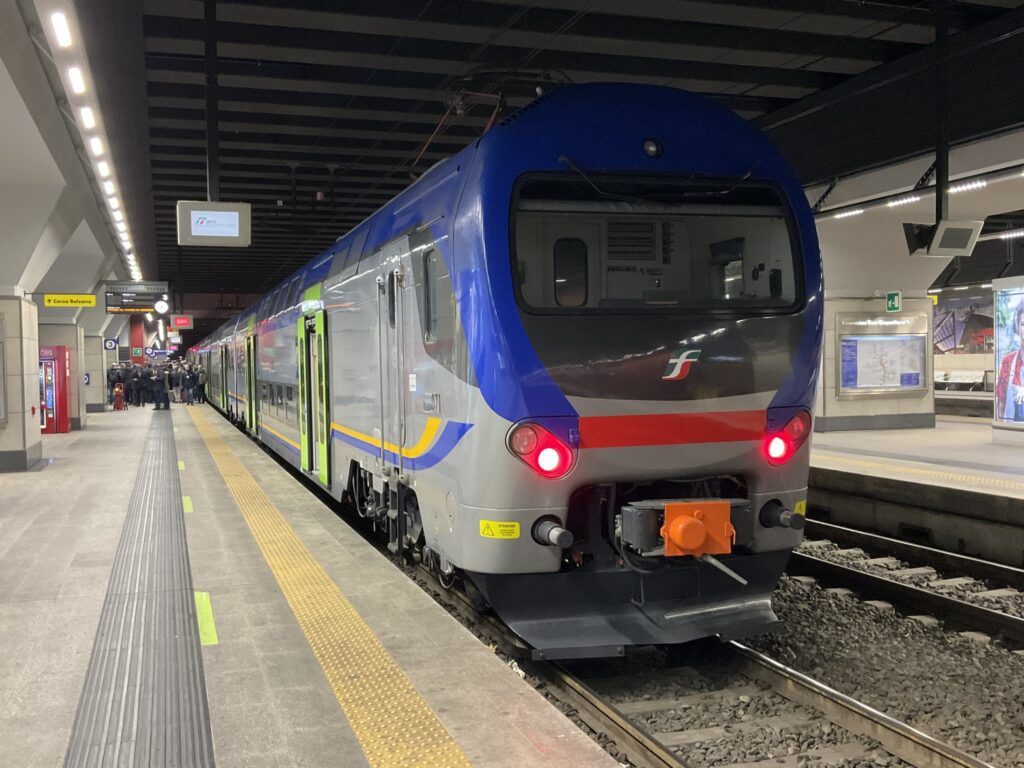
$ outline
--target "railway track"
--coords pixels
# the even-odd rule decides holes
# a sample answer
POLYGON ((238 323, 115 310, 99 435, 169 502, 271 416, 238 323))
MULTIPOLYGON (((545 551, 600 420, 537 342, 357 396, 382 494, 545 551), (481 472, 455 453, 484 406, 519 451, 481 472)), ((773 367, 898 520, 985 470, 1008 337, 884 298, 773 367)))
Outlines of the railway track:
POLYGON ((530 660, 527 650, 497 619, 479 611, 463 593, 445 589, 427 569, 419 568, 415 576, 446 607, 498 651, 508 656, 510 664, 571 714, 618 758, 640 768, 693 768, 712 765, 739 768, 806 765, 910 765, 922 768, 991 768, 989 764, 843 694, 740 643, 685 646, 680 652, 693 654, 682 663, 656 663, 645 671, 608 675, 607 671, 621 669, 622 660, 562 663, 530 660), (651 693, 652 680, 662 693, 651 693))
POLYGON ((1024 597, 1017 588, 1024 586, 1024 571, 1013 567, 934 549, 825 523, 808 521, 807 532, 810 539, 792 556, 788 570, 789 574, 812 576, 824 585, 849 588, 867 599, 885 600, 904 611, 930 614, 952 626, 996 636, 1018 645, 1024 645, 1024 597))

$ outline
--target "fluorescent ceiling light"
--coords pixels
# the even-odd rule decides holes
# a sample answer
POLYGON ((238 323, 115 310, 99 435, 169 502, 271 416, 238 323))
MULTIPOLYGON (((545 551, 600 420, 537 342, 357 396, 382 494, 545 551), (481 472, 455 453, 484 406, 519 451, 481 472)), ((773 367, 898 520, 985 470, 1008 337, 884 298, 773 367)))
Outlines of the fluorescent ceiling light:
POLYGON ((111 173, 109 164, 105 161, 100 161, 97 165, 97 169, 99 174, 101 178, 107 178, 111 173))
POLYGON ((952 289, 958 291, 964 291, 968 290, 972 287, 970 286, 957 286, 952 289))
POLYGON ((979 286, 979 287, 984 289, 987 288, 992 288, 992 283, 990 282, 988 283, 984 283, 979 286))
POLYGON ((67 73, 72 89, 75 94, 80 94, 84 93, 86 89, 82 71, 77 65, 69 68, 67 73))
POLYGON ((940 288, 936 288, 932 289, 928 289, 927 293, 930 294, 937 294, 941 292, 943 290, 940 288))
POLYGON ((895 207, 918 202, 921 198, 916 195, 909 195, 891 200, 886 203, 887 207, 895 207))
POLYGON ((960 192, 974 190, 984 188, 987 186, 987 181, 983 179, 974 180, 955 184, 949 187, 949 192, 955 194, 960 192))
POLYGON ((835 214, 833 218, 838 219, 843 219, 860 215, 866 211, 863 208, 850 210, 845 211, 835 214))
POLYGON ((151 313, 146 313, 146 315, 145 316, 147 321, 151 322, 153 319, 153 317, 151 313))
POLYGON ((85 106, 80 109, 80 115, 83 125, 87 129, 91 129, 96 126, 95 115, 91 107, 85 106))
POLYGON ((113 210, 112 215, 113 219, 117 222, 123 221, 124 217, 123 213, 119 210, 113 210))
POLYGON ((94 136, 89 139, 89 145, 90 149, 95 156, 99 156, 103 154, 104 150, 102 141, 98 136, 94 136))
POLYGON ((126 232, 126 224, 123 222, 117 222, 115 226, 121 232, 126 232))
POLYGON ((72 39, 67 19, 64 13, 60 12, 51 13, 51 23, 58 46, 62 48, 69 48, 72 44, 72 39))
POLYGON ((107 200, 109 206, 112 210, 116 210, 120 209, 121 205, 119 199, 115 196, 110 196, 107 200))
POLYGON ((115 188, 113 182, 109 180, 103 182, 103 186, 104 192, 108 195, 113 195, 115 188))
POLYGON ((999 238, 1003 240, 1007 240, 1016 239, 1024 237, 1024 229, 1012 229, 999 234, 999 238))

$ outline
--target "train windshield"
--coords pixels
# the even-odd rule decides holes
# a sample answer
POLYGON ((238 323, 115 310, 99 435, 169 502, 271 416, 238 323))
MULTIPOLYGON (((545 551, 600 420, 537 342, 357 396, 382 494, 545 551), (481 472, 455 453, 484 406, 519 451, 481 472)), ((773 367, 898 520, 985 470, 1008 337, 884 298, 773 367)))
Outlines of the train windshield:
POLYGON ((801 296, 800 274, 790 210, 772 186, 745 182, 711 182, 661 178, 643 179, 581 174, 536 176, 520 182, 516 201, 513 258, 518 299, 525 309, 544 312, 673 312, 699 310, 782 311, 796 307, 801 296))

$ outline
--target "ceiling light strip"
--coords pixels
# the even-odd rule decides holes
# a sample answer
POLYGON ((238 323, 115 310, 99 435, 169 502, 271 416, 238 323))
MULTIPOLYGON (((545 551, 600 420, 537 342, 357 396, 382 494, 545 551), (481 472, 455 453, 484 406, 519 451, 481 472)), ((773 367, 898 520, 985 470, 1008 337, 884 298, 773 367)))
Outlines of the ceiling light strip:
POLYGON ((143 277, 132 249, 133 240, 123 212, 122 203, 116 192, 119 188, 109 155, 109 143, 102 124, 102 117, 89 86, 91 79, 84 49, 77 34, 78 26, 73 7, 69 4, 49 14, 49 38, 53 60, 59 71, 63 73, 65 92, 77 117, 75 121, 83 143, 88 147, 99 188, 116 232, 115 242, 119 242, 125 267, 135 281, 143 277))

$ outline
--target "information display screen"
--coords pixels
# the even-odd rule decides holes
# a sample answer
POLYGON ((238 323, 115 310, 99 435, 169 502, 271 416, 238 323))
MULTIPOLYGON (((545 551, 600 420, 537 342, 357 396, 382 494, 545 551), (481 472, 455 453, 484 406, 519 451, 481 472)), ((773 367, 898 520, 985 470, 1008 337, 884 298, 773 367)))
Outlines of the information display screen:
POLYGON ((1024 325, 1024 287, 997 290, 995 297, 995 368, 996 372, 994 417, 997 421, 1010 422, 1024 422, 1024 355, 1022 329, 1024 325))
POLYGON ((190 211, 190 229, 193 237, 227 237, 238 238, 240 230, 240 214, 236 211, 210 211, 201 209, 190 211))
POLYGON ((923 334, 879 334, 875 335, 843 335, 839 337, 840 373, 840 392, 896 392, 928 389, 926 349, 927 336, 923 334))

